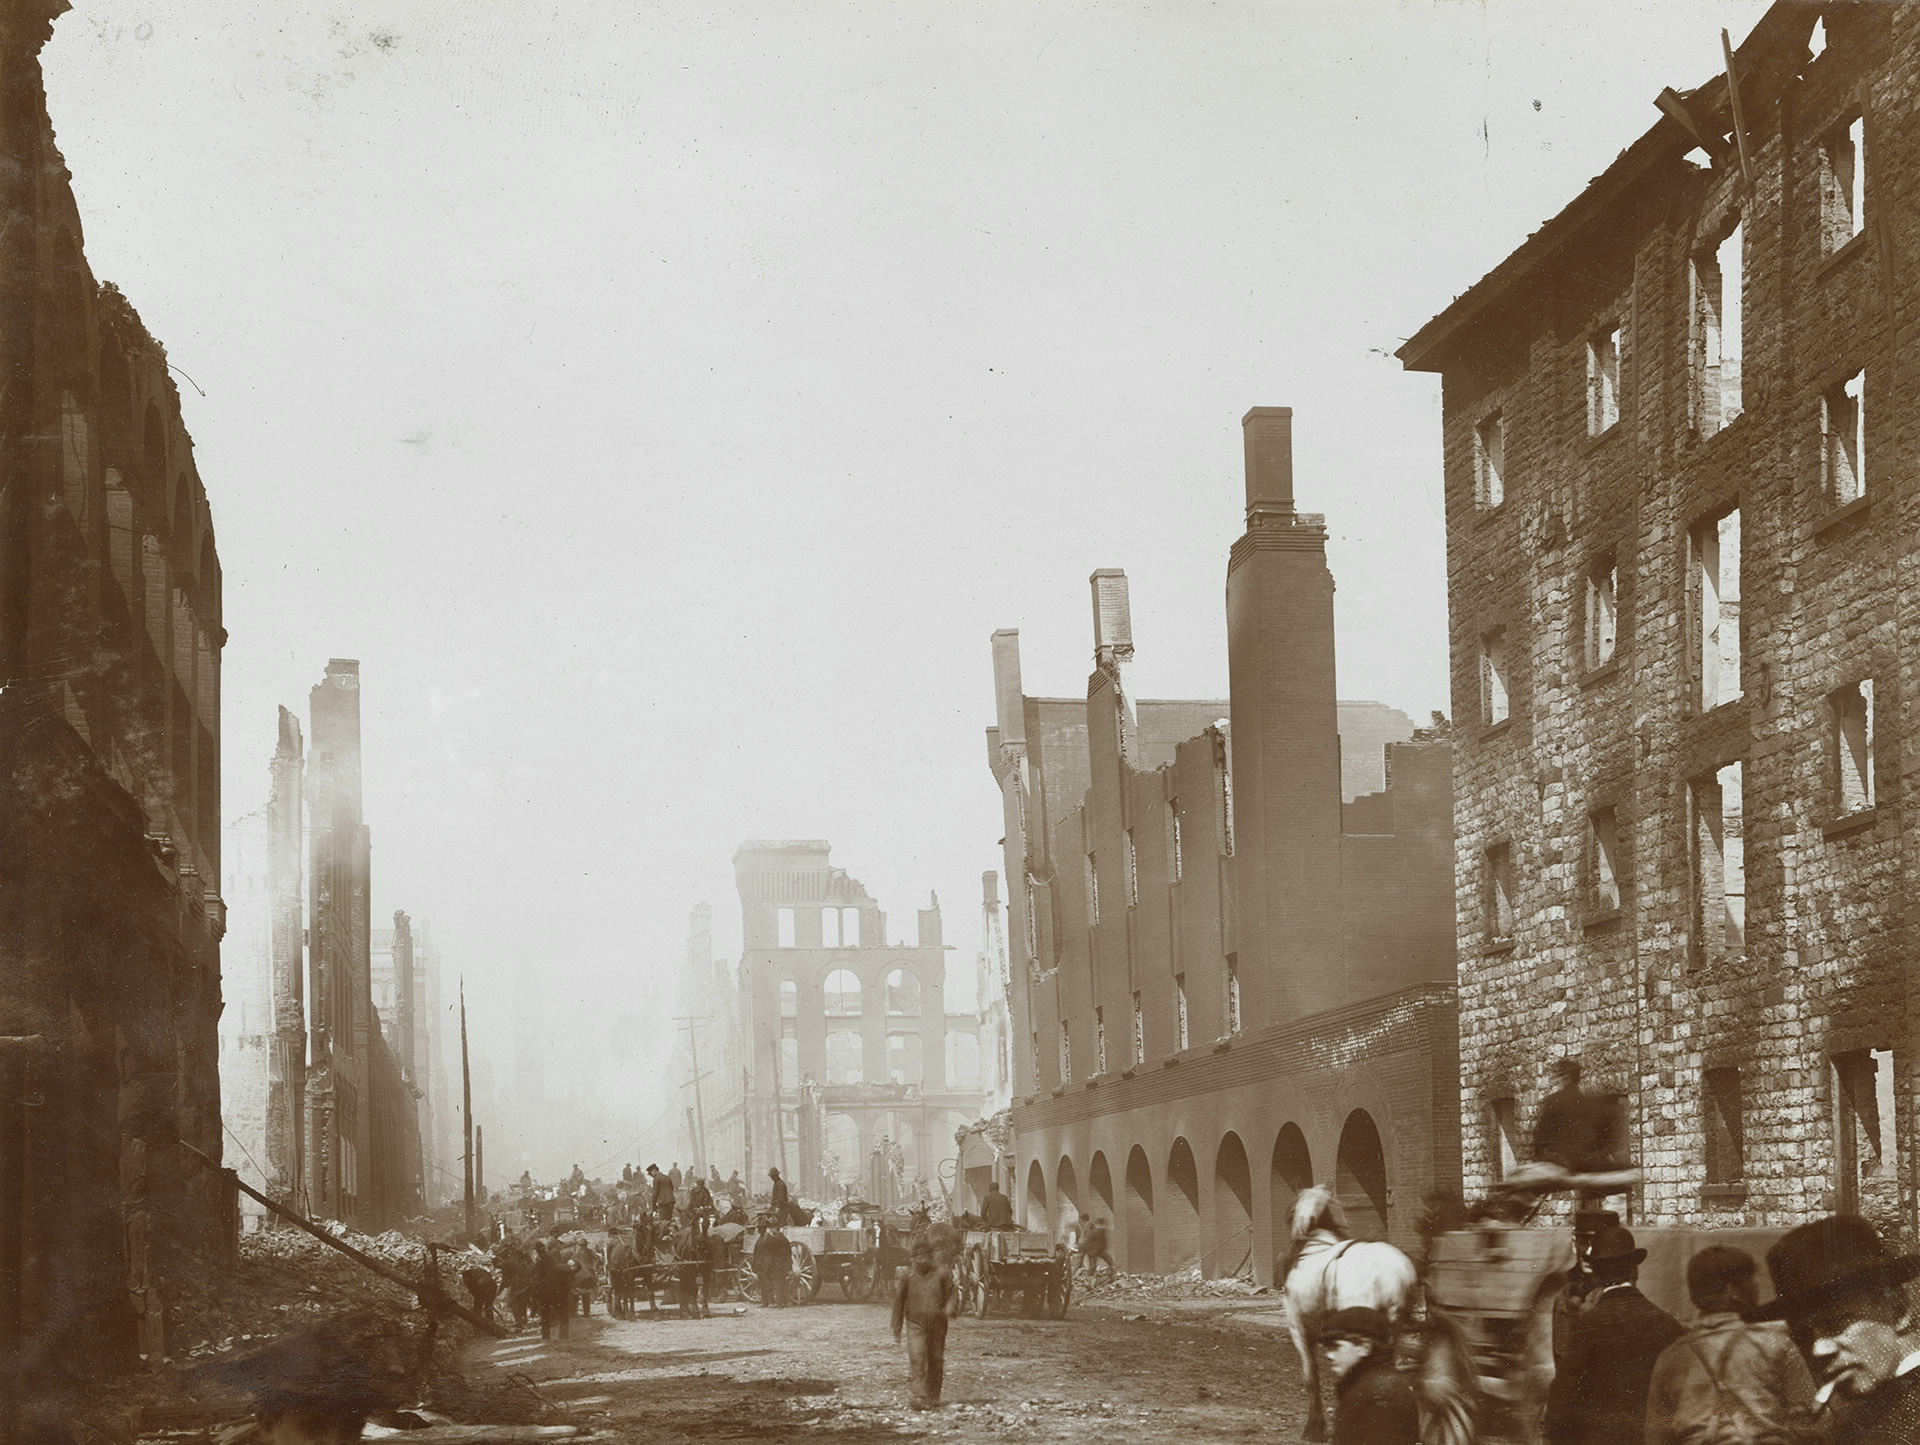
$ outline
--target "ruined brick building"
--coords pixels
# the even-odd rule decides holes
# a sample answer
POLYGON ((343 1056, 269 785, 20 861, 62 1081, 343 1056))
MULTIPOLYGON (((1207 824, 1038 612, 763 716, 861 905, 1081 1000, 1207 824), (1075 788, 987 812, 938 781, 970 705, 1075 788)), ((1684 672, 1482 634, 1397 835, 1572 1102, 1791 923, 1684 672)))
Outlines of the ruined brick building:
POLYGON ((808 840, 743 843, 734 860, 743 921, 743 957, 732 974, 731 1037, 715 1055, 718 1075, 709 1117, 714 1163, 741 1170, 755 1189, 764 1188, 767 1167, 780 1167, 796 1191, 827 1198, 843 1185, 870 1198, 890 1186, 875 1174, 874 1150, 886 1142, 902 1151, 893 1174, 908 1188, 920 1178, 937 1194, 941 1177, 952 1178, 956 1131, 980 1115, 978 1024, 971 990, 948 997, 948 957, 937 899, 919 912, 916 944, 890 942, 885 915, 861 883, 830 863, 829 844, 808 840))
POLYGON ((430 945, 402 912, 391 931, 371 929, 371 834, 362 817, 359 663, 334 658, 310 694, 311 752, 297 718, 282 707, 266 806, 236 829, 247 855, 230 873, 235 928, 226 963, 236 1006, 223 1025, 225 1070, 221 1090, 243 1150, 242 1173, 256 1173, 267 1194, 311 1216, 338 1219, 365 1230, 385 1229, 421 1211, 426 1200, 425 1172, 436 1126, 434 1068, 444 1069, 437 979, 428 965, 430 945))
POLYGON ((234 1225, 231 1194, 181 1143, 221 1158, 216 1029, 222 930, 219 732, 222 584, 210 512, 164 352, 120 293, 90 274, 70 182, 47 115, 38 57, 61 3, 9 5, 0 26, 0 211, 10 222, 0 264, 0 829, 0 1410, 31 1396, 62 1410, 61 1379, 74 1382, 162 1351, 171 1280, 228 1247, 234 1225))
POLYGON ((1624 1096, 1645 1181, 1632 1204, 1638 1219, 1666 1224, 1789 1225, 1832 1208, 1859 1209, 1912 1238, 1916 931, 1920 833, 1906 807, 1920 753, 1920 494, 1914 483, 1920 424, 1911 354, 1920 303, 1920 8, 1869 4, 1776 4, 1734 55, 1730 74, 1658 99, 1664 114, 1570 205, 1406 343, 1405 365, 1442 375, 1458 842, 1456 869, 1467 1183, 1481 1189, 1526 1149, 1550 1057, 1577 1052, 1602 1090, 1624 1096))
POLYGON ((1004 801, 1014 1046, 1011 1124, 1019 1208, 1030 1227, 1057 1229, 1078 1216, 1110 1219, 1122 1269, 1270 1276, 1287 1247, 1291 1202, 1308 1183, 1333 1184, 1362 1233, 1408 1240, 1426 1190, 1458 1181, 1449 748, 1378 705, 1336 703, 1332 600, 1324 518, 1295 510, 1288 408, 1256 408, 1244 418, 1247 530, 1233 548, 1226 589, 1231 702, 1134 700, 1126 687, 1133 646, 1124 573, 1093 574, 1095 664, 1083 699, 1024 695, 1015 631, 993 636, 997 723, 988 733, 989 760, 1004 801))

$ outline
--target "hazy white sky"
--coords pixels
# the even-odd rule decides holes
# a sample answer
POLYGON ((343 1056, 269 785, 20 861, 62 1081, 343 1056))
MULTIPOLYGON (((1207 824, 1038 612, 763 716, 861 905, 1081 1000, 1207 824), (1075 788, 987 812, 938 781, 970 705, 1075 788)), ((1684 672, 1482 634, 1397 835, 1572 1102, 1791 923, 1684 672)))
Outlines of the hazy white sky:
MULTIPOLYGON (((299 709, 329 656, 361 659, 377 910, 427 916, 468 984, 476 1038, 505 1082, 516 970, 543 978, 553 1094, 600 1051, 611 1017, 656 1010, 697 899, 713 901, 723 951, 738 947, 730 853, 746 837, 827 837, 907 936, 930 888, 967 956, 977 947, 978 874, 999 864, 1000 817, 981 738, 992 712, 987 636, 1020 627, 1028 691, 1077 695, 1091 662, 1087 573, 1114 564, 1130 571, 1142 695, 1224 696, 1222 577, 1241 509, 1239 417, 1251 404, 1294 406, 1301 505, 1330 514, 1343 693, 1424 713, 1447 706, 1437 385, 1390 359, 1402 340, 1521 241, 1657 118, 1652 96, 1717 72, 1721 25, 1744 38, 1760 0, 1327 0, 1323 3, 635 3, 631 0, 339 0, 295 7, 194 0, 77 0, 45 54, 51 108, 99 277, 119 283, 193 385, 182 388, 226 572, 225 810, 237 816, 263 801, 276 702, 299 709)), ((612 1156, 676 1104, 657 1071, 623 1070, 607 1118, 489 1124, 489 1155, 552 1172, 605 1138, 612 1156)))

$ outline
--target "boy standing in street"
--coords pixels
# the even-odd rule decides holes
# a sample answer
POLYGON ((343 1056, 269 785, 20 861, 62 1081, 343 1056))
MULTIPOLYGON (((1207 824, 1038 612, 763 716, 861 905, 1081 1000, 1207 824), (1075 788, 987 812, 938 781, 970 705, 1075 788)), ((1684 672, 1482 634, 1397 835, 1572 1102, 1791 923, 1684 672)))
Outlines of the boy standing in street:
POLYGON ((952 1273, 937 1264, 931 1245, 922 1238, 911 1246, 911 1266, 899 1280, 892 1315, 892 1332, 898 1342, 905 1327, 909 1352, 912 1407, 920 1410, 939 1406, 944 1372, 944 1347, 949 1319, 958 1311, 958 1297, 952 1273))

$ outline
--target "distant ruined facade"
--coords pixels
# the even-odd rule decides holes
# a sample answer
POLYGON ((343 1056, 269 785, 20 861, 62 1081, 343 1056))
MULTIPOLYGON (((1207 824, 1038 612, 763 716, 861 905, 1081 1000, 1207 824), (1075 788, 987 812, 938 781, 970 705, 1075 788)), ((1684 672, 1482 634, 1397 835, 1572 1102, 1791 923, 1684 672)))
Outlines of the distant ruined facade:
POLYGON ((223 1156, 218 1087, 219 945, 225 926, 219 762, 222 580, 209 507, 164 351, 118 291, 95 280, 84 258, 81 224, 46 109, 38 56, 64 3, 12 4, 0 20, 0 213, 8 217, 8 243, 0 252, 0 1100, 0 1412, 32 1399, 61 1424, 86 1380, 165 1355, 172 1285, 228 1252, 236 1225, 231 1190, 184 1145, 217 1163, 223 1156))

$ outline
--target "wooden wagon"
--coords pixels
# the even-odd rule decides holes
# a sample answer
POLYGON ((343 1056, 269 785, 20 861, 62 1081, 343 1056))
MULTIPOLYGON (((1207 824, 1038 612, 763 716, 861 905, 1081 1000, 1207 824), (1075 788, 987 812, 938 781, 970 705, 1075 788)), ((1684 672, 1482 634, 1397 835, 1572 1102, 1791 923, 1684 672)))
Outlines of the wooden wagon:
POLYGON ((1023 1313, 1063 1318, 1073 1295, 1071 1260, 1063 1244, 1057 1244, 1045 1233, 1008 1230, 966 1232, 956 1266, 956 1280, 961 1292, 962 1306, 983 1319, 996 1304, 1003 1308, 1018 1294, 1023 1313))

